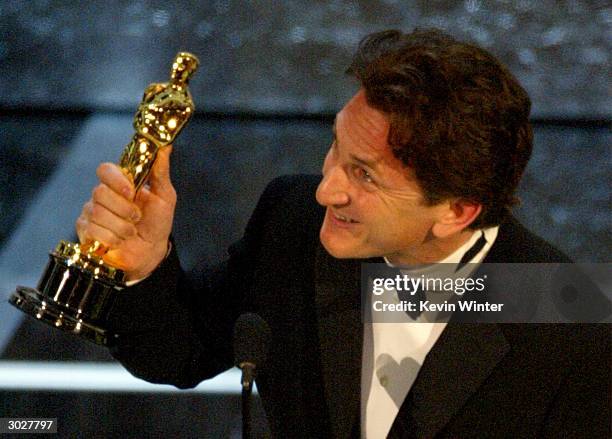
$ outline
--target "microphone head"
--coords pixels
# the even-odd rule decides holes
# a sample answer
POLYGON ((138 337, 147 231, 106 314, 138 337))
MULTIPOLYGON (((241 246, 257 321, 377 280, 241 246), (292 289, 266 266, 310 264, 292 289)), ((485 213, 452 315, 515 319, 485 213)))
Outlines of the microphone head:
POLYGON ((257 314, 251 313, 246 313, 239 316, 234 326, 234 332, 233 339, 235 364, 239 367, 245 363, 250 363, 259 368, 265 363, 270 335, 270 328, 263 318, 257 314))

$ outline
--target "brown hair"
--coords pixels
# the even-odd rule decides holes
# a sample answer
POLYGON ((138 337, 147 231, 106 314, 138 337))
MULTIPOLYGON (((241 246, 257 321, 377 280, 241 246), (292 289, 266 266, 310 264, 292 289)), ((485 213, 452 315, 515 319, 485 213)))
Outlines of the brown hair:
POLYGON ((436 204, 446 199, 457 197, 482 204, 484 210, 469 227, 480 228, 499 224, 519 200, 513 195, 532 152, 532 129, 528 120, 531 104, 528 95, 509 71, 489 53, 479 47, 458 41, 438 30, 417 30, 409 34, 394 30, 384 31, 366 36, 361 42, 347 73, 356 77, 364 89, 369 104, 388 115, 390 122, 389 142, 396 157, 413 170, 424 192, 428 204, 436 204))

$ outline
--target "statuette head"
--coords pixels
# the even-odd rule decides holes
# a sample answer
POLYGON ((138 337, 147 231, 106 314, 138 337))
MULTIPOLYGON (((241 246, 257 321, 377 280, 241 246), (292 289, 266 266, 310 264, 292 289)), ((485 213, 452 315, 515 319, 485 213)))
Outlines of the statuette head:
POLYGON ((182 86, 187 84, 188 80, 197 69, 199 65, 199 61, 195 55, 187 52, 179 52, 173 61, 171 73, 171 82, 176 85, 182 86))

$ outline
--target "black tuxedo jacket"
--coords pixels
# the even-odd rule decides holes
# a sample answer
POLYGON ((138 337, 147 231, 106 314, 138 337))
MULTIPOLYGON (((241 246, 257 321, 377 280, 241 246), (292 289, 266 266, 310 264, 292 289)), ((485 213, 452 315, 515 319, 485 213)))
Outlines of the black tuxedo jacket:
MULTIPOLYGON (((360 261, 334 259, 322 247, 317 237, 324 213, 313 198, 320 176, 293 176, 274 180, 264 192, 245 231, 243 239, 229 249, 229 261, 210 271, 201 266, 188 275, 181 270, 175 250, 146 281, 120 292, 110 326, 121 335, 112 353, 131 373, 146 380, 188 388, 233 366, 232 332, 235 319, 245 311, 257 312, 268 322, 272 333, 267 362, 256 381, 274 437, 347 438, 359 435, 363 327, 360 308, 359 279, 360 261)), ((610 437, 610 331, 607 325, 538 325, 449 323, 427 357, 389 434, 396 437, 470 437, 474 436, 533 437, 610 437)), ((486 258, 486 262, 558 262, 568 260, 562 254, 512 220, 502 224, 497 239, 486 258)))

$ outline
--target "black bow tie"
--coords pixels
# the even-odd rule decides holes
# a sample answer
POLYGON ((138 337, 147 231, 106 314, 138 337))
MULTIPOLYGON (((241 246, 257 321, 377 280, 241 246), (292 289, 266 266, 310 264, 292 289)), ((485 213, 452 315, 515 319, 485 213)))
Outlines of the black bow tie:
POLYGON ((455 272, 459 271, 462 268, 474 258, 483 248, 487 242, 484 236, 484 232, 481 232, 481 236, 479 238, 466 252, 461 259, 455 270, 455 272))
MULTIPOLYGON (((418 318, 422 312, 420 310, 420 302, 427 301, 425 291, 423 288, 418 288, 413 294, 404 290, 397 292, 398 296, 401 301, 411 302, 416 304, 415 311, 405 311, 414 321, 418 318)), ((482 231, 481 235, 477 241, 466 251, 454 271, 457 272, 472 260, 483 248, 487 242, 482 231)), ((398 274, 401 273, 399 269, 396 269, 398 274)))

